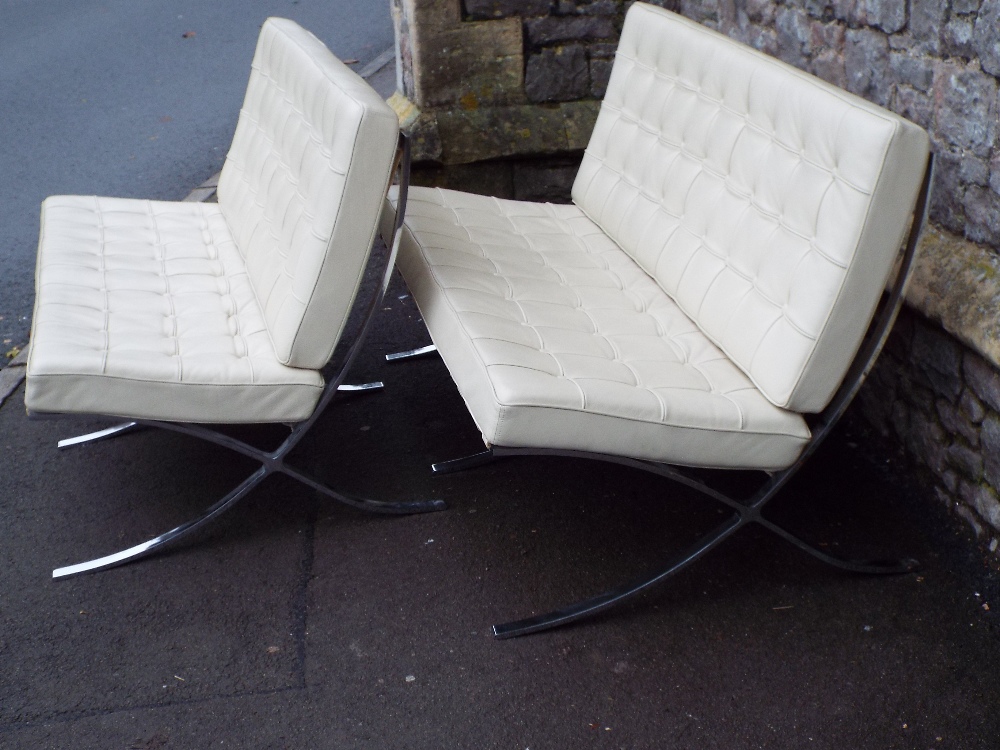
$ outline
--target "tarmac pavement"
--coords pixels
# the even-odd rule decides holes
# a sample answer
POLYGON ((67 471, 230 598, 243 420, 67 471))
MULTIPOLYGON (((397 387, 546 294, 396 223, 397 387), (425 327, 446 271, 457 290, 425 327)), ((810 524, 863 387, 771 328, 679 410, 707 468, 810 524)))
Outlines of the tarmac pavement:
MULTIPOLYGON (((293 461, 344 491, 381 499, 444 498, 450 509, 417 517, 375 517, 330 502, 284 476, 269 479, 242 504, 197 537, 162 555, 101 573, 54 581, 50 570, 135 544, 198 514, 254 468, 234 453, 176 434, 152 429, 65 451, 56 451, 55 441, 104 423, 27 420, 21 384, 0 407, 0 507, 7 521, 0 529, 0 748, 509 748, 738 749, 746 748, 974 749, 1000 746, 1000 583, 896 457, 870 450, 855 413, 773 505, 770 518, 844 556, 916 556, 924 565, 917 573, 878 579, 832 571, 764 531, 746 530, 636 604, 561 630, 501 642, 490 637, 490 624, 561 606, 642 574, 718 522, 718 509, 666 480, 615 465, 561 458, 509 459, 463 473, 434 477, 428 464, 481 450, 481 439, 439 358, 387 364, 382 354, 428 343, 420 316, 397 278, 351 379, 386 381, 385 391, 336 400, 295 453, 293 461)), ((282 431, 276 428, 243 431, 267 443, 282 431)))
POLYGON ((746 530, 641 602, 569 628, 504 642, 491 638, 489 625, 568 603, 640 575, 715 523, 718 510, 665 480, 611 464, 558 458, 510 459, 460 474, 432 476, 429 463, 478 451, 481 440, 439 358, 386 364, 383 353, 427 343, 418 313, 397 279, 355 371, 358 382, 382 378, 386 391, 337 400, 294 455, 294 461, 339 489, 379 499, 443 497, 451 508, 421 517, 375 517, 328 502, 284 476, 268 480, 235 510, 177 550, 106 572, 53 582, 50 570, 139 542, 199 514, 253 468, 231 452, 173 433, 150 430, 59 452, 55 440, 99 425, 25 418, 22 385, 0 409, 0 464, 3 468, 0 599, 0 748, 725 748, 996 748, 1000 736, 997 580, 946 531, 936 505, 893 484, 891 473, 855 447, 858 436, 841 429, 776 503, 771 518, 843 555, 916 555, 925 565, 919 573, 882 578, 847 575, 824 567, 768 533, 746 530))

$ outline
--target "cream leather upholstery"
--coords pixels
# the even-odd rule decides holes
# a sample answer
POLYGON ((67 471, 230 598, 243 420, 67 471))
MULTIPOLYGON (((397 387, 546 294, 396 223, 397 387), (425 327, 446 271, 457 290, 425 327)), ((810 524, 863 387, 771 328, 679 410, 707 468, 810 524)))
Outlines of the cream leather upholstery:
POLYGON ((551 206, 412 187, 398 265, 474 419, 488 445, 578 450, 696 466, 780 469, 792 464, 811 437, 801 413, 824 408, 851 362, 899 250, 927 160, 929 139, 919 127, 667 11, 637 2, 628 13, 609 89, 573 190, 574 206, 551 206))
POLYGON ((336 59, 319 40, 290 21, 272 18, 262 30, 244 104, 218 188, 219 203, 246 264, 280 362, 296 367, 321 368, 328 361, 343 329, 373 242, 397 142, 399 124, 396 115, 367 83, 336 59))
POLYGON ((394 113, 360 78, 337 60, 315 37, 288 20, 269 19, 261 31, 244 107, 220 182, 218 204, 173 203, 94 197, 51 197, 43 205, 26 399, 28 411, 92 413, 138 418, 214 423, 302 421, 312 413, 325 383, 317 370, 327 362, 340 336, 371 249, 397 143, 398 122, 394 113))
POLYGON ((628 14, 606 96, 573 189, 573 201, 645 269, 710 338, 738 364, 774 404, 802 412, 818 412, 826 405, 851 362, 903 239, 927 159, 929 140, 919 126, 684 18, 641 3, 628 14))
POLYGON ((577 207, 524 203, 442 190, 410 188, 399 266, 437 346, 488 444, 509 447, 549 446, 702 466, 711 455, 711 466, 782 466, 795 460, 810 434, 800 415, 773 406, 737 367, 684 315, 668 296, 577 207))

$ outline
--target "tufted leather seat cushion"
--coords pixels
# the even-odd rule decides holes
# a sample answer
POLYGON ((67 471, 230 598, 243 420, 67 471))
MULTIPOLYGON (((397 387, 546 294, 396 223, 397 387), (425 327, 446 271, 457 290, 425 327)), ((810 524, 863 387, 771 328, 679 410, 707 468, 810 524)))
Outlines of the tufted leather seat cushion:
MULTIPOLYGON (((801 415, 775 407, 662 291, 650 277, 576 206, 536 204, 416 187, 410 190, 398 265, 479 429, 488 443, 508 447, 545 447, 580 450, 698 466, 780 468, 792 463, 811 436, 801 415)), ((386 231, 392 216, 382 217, 386 231)))
POLYGON ((26 405, 30 411, 90 413, 197 422, 299 421, 308 417, 324 387, 318 371, 284 366, 277 359, 244 264, 217 204, 152 202, 138 200, 59 195, 44 201, 26 405))
POLYGON ((398 121, 394 113, 367 84, 332 55, 312 34, 285 19, 269 19, 262 28, 236 133, 221 176, 217 205, 157 202, 93 197, 52 197, 44 203, 36 279, 36 296, 25 402, 29 411, 91 413, 137 418, 217 423, 302 421, 311 415, 325 384, 320 372, 340 338, 370 254, 397 144, 398 121))

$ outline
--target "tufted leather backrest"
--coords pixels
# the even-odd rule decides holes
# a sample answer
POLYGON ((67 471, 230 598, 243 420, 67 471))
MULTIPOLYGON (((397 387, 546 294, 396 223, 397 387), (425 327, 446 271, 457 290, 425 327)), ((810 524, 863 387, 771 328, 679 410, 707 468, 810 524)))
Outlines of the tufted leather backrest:
POLYGON ((773 404, 801 412, 818 412, 829 402, 856 352, 902 242, 930 148, 923 129, 891 113, 668 11, 636 2, 627 15, 608 90, 573 190, 573 200, 649 273, 695 323, 738 365, 773 404))
POLYGON ((362 79, 335 58, 317 38, 289 20, 271 18, 264 24, 259 38, 245 100, 218 187, 219 204, 243 258, 279 361, 290 366, 316 369, 327 363, 341 334, 370 252, 393 162, 398 130, 397 116, 362 79))

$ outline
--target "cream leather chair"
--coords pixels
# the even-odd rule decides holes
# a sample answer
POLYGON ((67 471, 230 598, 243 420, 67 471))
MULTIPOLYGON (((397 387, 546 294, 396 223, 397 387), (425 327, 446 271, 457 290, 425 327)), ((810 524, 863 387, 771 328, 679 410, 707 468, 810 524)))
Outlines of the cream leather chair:
POLYGON ((930 177, 929 140, 921 127, 673 13, 637 2, 628 12, 605 100, 573 187, 571 205, 535 204, 425 188, 411 189, 398 263, 432 337, 488 447, 486 453, 435 466, 439 472, 466 468, 496 457, 539 454, 597 458, 660 473, 705 493, 732 511, 718 528, 642 581, 553 613, 494 628, 499 638, 525 634, 593 615, 670 576, 749 523, 761 524, 820 559, 848 570, 878 573, 908 571, 916 563, 843 562, 801 541, 761 516, 763 507, 818 445, 860 386, 896 316, 924 214, 930 177), (754 497, 737 501, 683 474, 675 466, 760 470, 768 475, 754 497), (868 329, 888 283, 892 290, 873 331, 868 329), (908 226, 912 226, 901 269, 892 277, 908 226))
POLYGON ((346 386, 342 383, 389 279, 399 237, 389 233, 390 256, 375 295, 359 296, 388 186, 402 159, 401 191, 405 193, 409 157, 393 111, 315 37, 287 19, 269 19, 261 30, 243 108, 218 186, 218 203, 174 203, 89 196, 57 196, 44 201, 36 281, 36 300, 27 373, 26 406, 31 415, 94 414, 128 418, 127 423, 60 444, 77 444, 152 424, 215 442, 259 461, 261 467, 202 516, 143 544, 88 562, 55 570, 55 578, 112 566, 149 554, 189 533, 234 505, 270 473, 285 473, 332 498, 366 510, 404 514, 441 509, 442 502, 385 503, 341 495, 284 460, 338 391, 378 386, 346 386), (286 423, 292 432, 277 450, 267 452, 206 427, 206 423, 286 423), (364 316, 360 334, 324 375, 353 307, 364 316))

